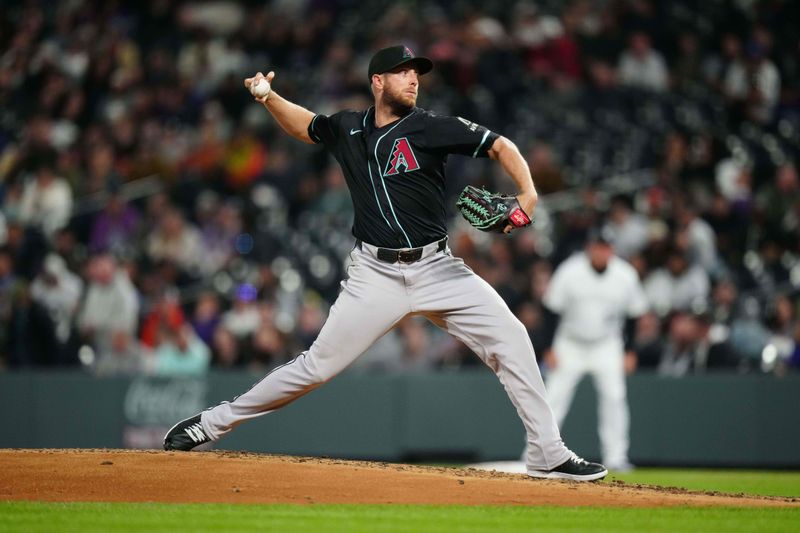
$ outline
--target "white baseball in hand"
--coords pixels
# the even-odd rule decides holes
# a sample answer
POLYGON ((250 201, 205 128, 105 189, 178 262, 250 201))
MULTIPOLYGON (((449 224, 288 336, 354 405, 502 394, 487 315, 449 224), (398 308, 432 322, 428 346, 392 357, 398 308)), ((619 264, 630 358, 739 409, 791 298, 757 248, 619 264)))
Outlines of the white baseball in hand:
POLYGON ((260 78, 256 83, 252 84, 250 88, 251 94, 257 98, 262 98, 268 95, 271 89, 270 83, 264 78, 260 78))

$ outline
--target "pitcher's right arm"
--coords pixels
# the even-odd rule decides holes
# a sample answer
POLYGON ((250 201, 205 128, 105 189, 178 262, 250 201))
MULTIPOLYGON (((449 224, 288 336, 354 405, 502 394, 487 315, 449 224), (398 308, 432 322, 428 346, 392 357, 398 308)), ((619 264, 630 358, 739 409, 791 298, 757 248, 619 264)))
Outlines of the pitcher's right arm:
MULTIPOLYGON (((273 89, 266 96, 254 99, 264 105, 285 132, 294 138, 306 143, 312 144, 315 142, 308 136, 308 127, 315 114, 308 110, 281 97, 273 89)), ((244 79, 244 86, 249 90, 251 86, 263 78, 271 85, 275 75, 271 70, 265 77, 260 71, 253 77, 244 79)))

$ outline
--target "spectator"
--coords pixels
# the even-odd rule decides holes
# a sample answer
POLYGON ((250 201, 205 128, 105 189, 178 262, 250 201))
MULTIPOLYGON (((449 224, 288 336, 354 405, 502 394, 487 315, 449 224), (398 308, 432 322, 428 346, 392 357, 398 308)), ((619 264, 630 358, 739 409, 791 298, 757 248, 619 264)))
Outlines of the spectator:
POLYGON ((15 220, 8 225, 8 238, 6 246, 13 258, 14 273, 26 281, 35 277, 47 253, 49 245, 44 234, 38 228, 25 226, 15 220))
POLYGON ((719 51, 708 53, 703 67, 706 80, 711 87, 725 96, 727 96, 728 90, 727 73, 732 69, 737 69, 744 65, 741 40, 738 36, 731 32, 727 32, 722 35, 719 44, 719 51))
POLYGON ((658 367, 658 374, 671 377, 680 377, 692 373, 702 373, 710 369, 727 369, 735 368, 735 358, 726 342, 717 342, 709 336, 711 320, 707 314, 696 315, 684 312, 678 312, 670 320, 668 341, 658 367))
POLYGON ((737 286, 731 279, 723 278, 718 281, 713 288, 711 300, 710 313, 714 323, 728 327, 737 318, 741 317, 741 311, 739 303, 739 296, 737 286))
POLYGON ((511 33, 514 44, 522 49, 526 54, 528 64, 535 67, 539 58, 544 56, 548 42, 560 36, 563 32, 563 27, 557 17, 541 14, 536 4, 528 1, 520 1, 512 8, 514 13, 511 33))
POLYGON ((96 373, 104 375, 139 373, 142 369, 142 361, 136 340, 137 318, 139 306, 135 289, 131 283, 126 272, 119 268, 117 261, 109 254, 101 254, 92 258, 88 266, 89 284, 78 319, 78 323, 82 336, 94 348, 94 358, 81 361, 91 366, 96 373))
POLYGON ((781 287, 790 282, 791 273, 789 269, 789 265, 785 260, 786 247, 777 238, 768 235, 763 240, 758 250, 758 263, 756 279, 761 289, 771 296, 774 296, 776 289, 781 287))
POLYGON ((621 84, 637 88, 658 92, 665 92, 668 88, 669 77, 666 63, 662 55, 652 48, 649 35, 638 31, 630 34, 628 47, 620 57, 618 69, 621 84))
POLYGON ((419 372, 432 370, 435 366, 435 351, 431 349, 431 340, 426 322, 418 318, 410 318, 403 321, 397 326, 402 340, 403 349, 401 353, 403 354, 401 370, 407 372, 419 372))
POLYGON ((770 332, 766 326, 760 318, 760 304, 755 297, 749 296, 742 299, 742 314, 732 322, 730 333, 730 344, 734 353, 741 361, 744 369, 755 370, 761 367, 764 349, 770 342, 770 332))
POLYGON ((312 342, 316 339, 325 321, 326 311, 323 307, 321 302, 316 299, 306 298, 300 309, 294 336, 298 339, 299 346, 304 347, 310 346, 312 342))
POLYGON ((732 203, 724 195, 717 193, 711 198, 711 206, 704 216, 714 233, 720 258, 730 266, 736 264, 744 251, 748 227, 744 221, 745 217, 735 211, 732 203))
POLYGON ((678 37, 678 57, 672 69, 674 77, 674 84, 677 89, 688 91, 695 91, 702 90, 702 86, 705 80, 703 69, 703 58, 702 51, 697 34, 691 31, 683 31, 678 37))
POLYGON ((274 368, 287 361, 288 352, 284 336, 274 324, 273 311, 269 304, 261 303, 258 307, 260 318, 259 325, 248 340, 246 347, 252 371, 257 367, 260 372, 274 368))
POLYGON ((235 336, 229 331, 224 328, 220 327, 214 331, 213 346, 214 364, 217 368, 226 369, 241 368, 244 364, 246 359, 242 356, 240 346, 235 336))
POLYGON ((209 349, 188 325, 181 325, 175 328, 167 326, 162 327, 160 341, 153 355, 154 374, 160 376, 200 376, 207 373, 211 359, 211 354, 209 349))
POLYGON ((524 301, 515 309, 515 314, 526 329, 536 354, 543 354, 548 347, 544 345, 548 342, 543 333, 544 326, 543 319, 543 312, 540 305, 535 304, 530 301, 524 301))
POLYGON ((185 221, 184 217, 178 209, 169 207, 161 216, 157 226, 147 240, 147 249, 149 257, 154 261, 168 261, 174 264, 187 273, 195 273, 203 257, 202 239, 198 230, 193 226, 185 221))
POLYGON ((563 33, 554 39, 550 46, 550 61, 552 72, 550 86, 559 91, 573 90, 581 80, 583 68, 578 39, 578 34, 580 27, 582 14, 579 6, 573 5, 565 10, 562 15, 563 33))
POLYGON ((103 252, 122 253, 127 251, 135 245, 135 240, 138 235, 140 220, 140 216, 138 210, 127 202, 121 193, 119 182, 114 182, 108 186, 109 197, 102 212, 94 220, 89 241, 89 250, 94 253, 103 252))
POLYGON ((703 309, 706 305, 710 287, 709 277, 700 265, 691 265, 685 252, 673 247, 668 253, 665 267, 657 269, 647 276, 644 283, 644 288, 650 305, 659 315, 664 316, 672 311, 687 311, 693 309, 703 309))
POLYGON ((199 264, 201 271, 204 275, 211 275, 224 268, 236 253, 235 244, 237 237, 243 232, 243 225, 240 208, 231 200, 220 205, 213 213, 208 213, 201 222, 200 232, 202 239, 203 254, 199 264))
POLYGON ((691 262, 702 266, 709 275, 719 274, 719 266, 717 257, 716 238, 713 230, 707 222, 698 216, 698 209, 692 202, 682 202, 675 206, 675 216, 679 233, 681 239, 685 240, 685 246, 691 262))
POLYGON ((46 308, 31 298, 30 287, 26 284, 19 284, 14 287, 14 292, 11 296, 11 314, 8 320, 9 325, 7 345, 9 366, 13 368, 48 366, 59 363, 55 357, 59 352, 55 332, 55 327, 46 308))
POLYGON ((34 178, 27 181, 23 189, 19 212, 20 220, 25 224, 34 226, 41 229, 46 236, 50 237, 59 229, 65 226, 69 220, 72 210, 72 192, 66 180, 56 175, 53 161, 43 160, 36 165, 34 178))
POLYGON ((637 370, 653 371, 657 369, 664 349, 664 342, 661 330, 661 321, 656 313, 652 312, 648 312, 641 316, 637 324, 633 350, 636 354, 637 358, 637 370))
POLYGON ((31 285, 31 298, 47 310, 55 328, 55 337, 58 347, 58 352, 52 356, 59 364, 72 364, 77 362, 76 354, 70 353, 71 347, 70 343, 73 339, 73 319, 77 312, 83 290, 83 282, 79 276, 69 271, 63 258, 54 254, 49 254, 45 259, 39 274, 33 281, 31 285))
POLYGON ((141 319, 141 327, 140 340, 143 347, 150 349, 157 349, 163 332, 173 333, 182 328, 186 321, 183 311, 180 306, 179 297, 176 291, 168 289, 161 289, 156 296, 150 308, 141 319))
POLYGON ((612 199, 609 211, 608 220, 603 231, 609 236, 614 247, 616 254, 625 259, 629 259, 642 251, 648 243, 649 235, 647 220, 641 215, 634 212, 630 198, 624 195, 617 195, 612 199))
POLYGON ((217 295, 213 292, 207 291, 200 294, 194 308, 194 312, 191 319, 191 324, 197 335, 205 344, 210 346, 213 344, 214 334, 221 321, 220 303, 217 295))
POLYGON ((779 236, 786 242, 797 237, 800 226, 800 179, 795 165, 791 163, 785 163, 776 168, 774 181, 763 188, 757 196, 756 201, 759 211, 765 219, 767 233, 779 236))
POLYGON ((114 167, 115 157, 114 147, 103 140, 89 149, 87 174, 76 185, 76 191, 79 196, 87 196, 105 191, 110 187, 115 187, 123 180, 114 167))
POLYGON ((732 104, 738 117, 742 119, 746 118, 761 124, 765 124, 771 121, 780 95, 780 75, 774 63, 767 57, 763 48, 759 43, 752 41, 746 46, 746 58, 734 61, 729 65, 725 74, 724 89, 726 95, 732 104))
POLYGON ((256 302, 257 296, 257 292, 254 286, 248 283, 245 283, 238 286, 235 293, 235 297, 232 309, 223 314, 221 326, 237 338, 242 339, 251 335, 257 330, 261 322, 261 318, 256 302))
POLYGON ((776 355, 776 360, 781 362, 790 360, 795 348, 794 343, 794 336, 797 323, 795 304, 787 294, 779 294, 775 299, 772 307, 767 314, 766 321, 771 334, 769 343, 775 347, 776 355))
POLYGON ((329 219, 329 223, 338 224, 344 226, 349 225, 352 219, 353 213, 352 201, 349 195, 343 173, 338 165, 329 165, 324 174, 325 187, 323 192, 316 201, 311 211, 317 215, 325 216, 329 219))

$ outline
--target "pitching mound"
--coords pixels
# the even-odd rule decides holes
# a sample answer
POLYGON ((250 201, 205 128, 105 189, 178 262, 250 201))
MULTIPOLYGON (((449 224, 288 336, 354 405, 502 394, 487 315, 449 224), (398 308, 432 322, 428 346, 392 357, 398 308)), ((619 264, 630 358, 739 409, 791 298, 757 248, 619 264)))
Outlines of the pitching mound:
POLYGON ((147 502, 190 503, 195 502, 244 503, 252 504, 283 503, 308 504, 319 503, 517 505, 614 506, 643 507, 689 505, 696 506, 798 506, 796 499, 739 496, 628 485, 618 482, 583 483, 536 480, 526 476, 462 469, 423 467, 381 463, 267 455, 220 451, 184 453, 176 452, 105 450, 0 450, 0 500, 147 502))

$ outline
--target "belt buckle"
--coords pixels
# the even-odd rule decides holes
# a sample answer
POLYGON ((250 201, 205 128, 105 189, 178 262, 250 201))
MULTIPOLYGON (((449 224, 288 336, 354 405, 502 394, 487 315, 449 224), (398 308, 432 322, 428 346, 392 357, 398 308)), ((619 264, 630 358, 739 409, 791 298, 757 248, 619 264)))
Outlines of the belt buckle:
POLYGON ((409 250, 399 251, 398 256, 398 261, 405 263, 412 263, 420 259, 422 255, 422 248, 417 248, 409 250))

